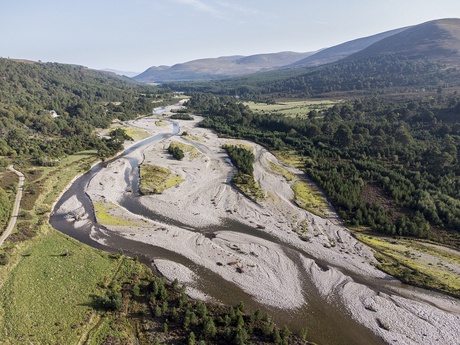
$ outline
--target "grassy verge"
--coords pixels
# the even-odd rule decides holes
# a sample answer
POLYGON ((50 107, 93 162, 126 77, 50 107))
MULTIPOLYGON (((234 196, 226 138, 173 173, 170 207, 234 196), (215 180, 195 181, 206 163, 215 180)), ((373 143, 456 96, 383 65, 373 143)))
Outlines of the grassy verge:
POLYGON ((447 292, 460 297, 460 253, 454 251, 450 249, 432 245, 414 240, 400 239, 396 240, 387 238, 367 235, 357 233, 356 236, 359 240, 368 245, 377 251, 376 258, 380 261, 379 268, 404 282, 409 284, 447 292))
POLYGON ((163 167, 151 165, 144 164, 140 166, 140 183, 139 190, 141 194, 161 194, 165 190, 172 187, 176 186, 183 181, 182 177, 174 174, 168 169, 163 167))

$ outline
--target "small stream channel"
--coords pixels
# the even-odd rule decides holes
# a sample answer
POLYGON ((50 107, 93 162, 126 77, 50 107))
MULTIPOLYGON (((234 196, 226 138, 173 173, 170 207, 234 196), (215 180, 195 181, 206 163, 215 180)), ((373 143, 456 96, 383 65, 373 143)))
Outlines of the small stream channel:
MULTIPOLYGON (((307 326, 309 340, 322 344, 338 345, 355 344, 359 345, 384 344, 383 340, 376 336, 368 329, 353 320, 338 300, 333 298, 326 301, 319 293, 307 274, 302 275, 303 289, 307 305, 297 310, 282 310, 266 306, 259 303, 233 283, 229 282, 210 270, 197 265, 183 256, 160 247, 131 240, 120 236, 110 231, 96 222, 91 202, 85 191, 91 179, 110 163, 127 155, 152 142, 166 138, 179 132, 179 126, 173 122, 173 134, 158 134, 134 145, 112 160, 95 165, 90 171, 77 179, 62 196, 55 206, 54 211, 50 218, 51 225, 58 230, 92 247, 111 252, 121 251, 132 256, 138 256, 140 260, 151 266, 152 261, 159 258, 173 261, 184 265, 194 271, 199 277, 198 285, 203 292, 224 303, 233 305, 242 300, 248 308, 254 310, 258 308, 271 314, 280 327, 286 324, 295 332, 307 326), (68 216, 57 212, 64 202, 75 195, 89 216, 88 221, 83 226, 75 227, 75 223, 68 220, 68 216)), ((136 171, 140 162, 130 157, 128 157, 134 174, 125 174, 125 178, 131 185, 133 193, 125 196, 121 203, 123 207, 132 212, 162 223, 170 224, 202 233, 211 239, 216 231, 227 231, 238 232, 258 237, 279 245, 290 259, 299 267, 299 271, 304 272, 301 257, 303 256, 314 260, 324 270, 328 269, 329 263, 316 259, 299 249, 283 242, 270 234, 238 222, 228 220, 219 227, 195 229, 151 211, 142 205, 138 199, 138 178, 130 178, 139 175, 136 171)), ((386 290, 382 282, 368 281, 363 277, 351 275, 353 279, 374 289, 382 291, 386 290)))

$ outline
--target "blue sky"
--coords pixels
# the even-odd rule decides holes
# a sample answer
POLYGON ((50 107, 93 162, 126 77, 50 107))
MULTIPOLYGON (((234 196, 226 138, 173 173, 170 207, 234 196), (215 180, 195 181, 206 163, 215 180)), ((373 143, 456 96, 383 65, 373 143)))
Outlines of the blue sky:
POLYGON ((0 0, 0 57, 6 57, 78 64, 98 69, 111 68, 123 71, 141 72, 150 66, 169 65, 201 58, 234 55, 247 55, 285 51, 307 52, 316 50, 385 31, 441 18, 460 18, 460 0, 366 0, 167 0, 0 0))

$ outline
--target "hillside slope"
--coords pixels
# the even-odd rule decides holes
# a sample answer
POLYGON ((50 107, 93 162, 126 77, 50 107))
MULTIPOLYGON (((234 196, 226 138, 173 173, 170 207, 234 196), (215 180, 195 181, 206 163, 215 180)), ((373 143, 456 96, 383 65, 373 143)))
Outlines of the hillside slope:
POLYGON ((454 18, 431 21, 417 25, 381 40, 366 48, 348 57, 348 60, 356 60, 384 54, 394 54, 409 57, 421 57, 433 61, 450 64, 460 65, 460 19, 454 18))
POLYGON ((149 83, 154 82, 176 81, 221 79, 227 77, 243 75, 263 71, 272 70, 293 63, 314 53, 279 52, 281 53, 250 55, 252 56, 233 56, 195 60, 175 65, 170 67, 166 66, 152 67, 148 69, 134 78, 136 80, 149 83))
POLYGON ((294 63, 289 67, 310 67, 322 65, 335 62, 353 54, 366 48, 381 40, 406 30, 408 28, 400 28, 370 36, 349 41, 320 51, 312 55, 294 63))

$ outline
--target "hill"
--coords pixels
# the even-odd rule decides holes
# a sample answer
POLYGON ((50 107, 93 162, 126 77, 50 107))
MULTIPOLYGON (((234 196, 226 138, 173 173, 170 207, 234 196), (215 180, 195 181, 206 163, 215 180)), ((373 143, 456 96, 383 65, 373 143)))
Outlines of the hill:
POLYGON ((322 50, 314 54, 292 64, 288 67, 313 67, 335 62, 362 50, 385 38, 407 30, 407 28, 400 28, 370 36, 353 40, 328 48, 322 50))
POLYGON ((36 159, 46 157, 58 158, 63 155, 84 149, 95 148, 108 151, 106 145, 92 133, 95 127, 104 128, 109 126, 113 119, 128 119, 141 114, 150 113, 153 108, 152 101, 157 99, 157 90, 150 86, 137 83, 128 78, 118 76, 112 73, 97 71, 81 66, 52 63, 40 63, 28 61, 18 61, 7 59, 0 59, 0 155, 20 155, 23 159, 32 156, 36 159))
POLYGON ((338 97, 353 96, 380 92, 401 94, 400 93, 440 92, 444 89, 460 89, 460 19, 443 19, 417 25, 384 38, 362 50, 334 63, 315 67, 299 67, 249 75, 206 84, 180 84, 168 85, 171 89, 187 91, 193 90, 232 94, 247 98, 262 97, 306 97, 331 96, 338 97))
POLYGON ((455 18, 430 21, 417 25, 381 40, 366 48, 350 56, 348 60, 355 60, 387 54, 392 54, 415 58, 419 57, 440 63, 451 64, 456 66, 460 65, 460 19, 455 18))
POLYGON ((149 83, 156 82, 177 81, 206 80, 221 79, 233 76, 236 76, 276 69, 302 59, 314 53, 279 52, 281 53, 250 55, 252 56, 231 56, 215 58, 211 58, 195 60, 175 65, 170 67, 166 66, 152 67, 137 76, 134 77, 135 80, 149 83))

